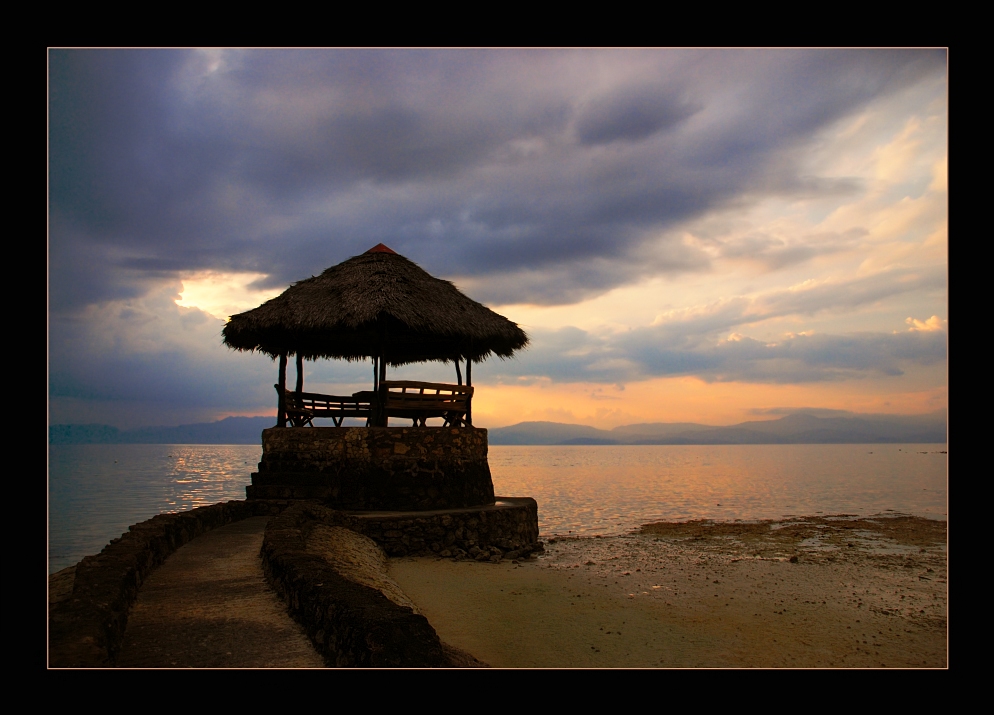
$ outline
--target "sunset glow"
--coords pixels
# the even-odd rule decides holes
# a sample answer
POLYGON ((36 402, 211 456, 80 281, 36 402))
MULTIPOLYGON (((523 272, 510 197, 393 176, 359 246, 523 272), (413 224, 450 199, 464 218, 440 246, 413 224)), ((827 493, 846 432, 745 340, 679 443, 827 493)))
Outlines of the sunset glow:
MULTIPOLYGON (((105 422, 125 427, 273 413, 275 366, 265 355, 230 352, 219 343, 224 321, 381 242, 522 326, 532 343, 510 361, 492 359, 473 367, 475 423, 486 428, 539 420, 609 427, 645 422, 728 424, 806 409, 917 415, 946 408, 948 372, 948 126, 946 52, 930 50, 463 50, 211 51, 53 50, 50 58, 50 409, 52 422, 105 422)), ((321 361, 306 364, 307 386, 331 390, 369 389, 370 364, 321 361)), ((454 379, 451 366, 423 365, 396 373, 410 379, 454 379)))
POLYGON ((181 278, 183 289, 180 294, 180 298, 175 301, 176 305, 186 308, 196 308, 214 317, 226 320, 231 315, 248 310, 280 294, 283 290, 272 288, 265 290, 253 289, 253 284, 261 281, 266 278, 266 274, 254 273, 236 273, 202 272, 181 278))

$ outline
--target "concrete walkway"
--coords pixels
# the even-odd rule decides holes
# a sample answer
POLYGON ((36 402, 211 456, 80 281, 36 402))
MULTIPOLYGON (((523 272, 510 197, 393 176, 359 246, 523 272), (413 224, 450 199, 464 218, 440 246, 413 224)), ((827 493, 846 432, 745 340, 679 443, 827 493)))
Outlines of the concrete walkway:
POLYGON ((119 667, 278 668, 324 667, 323 661, 300 626, 288 616, 285 605, 267 584, 261 569, 260 550, 268 517, 252 517, 209 532, 189 542, 174 553, 144 583, 130 615, 117 663, 119 667))

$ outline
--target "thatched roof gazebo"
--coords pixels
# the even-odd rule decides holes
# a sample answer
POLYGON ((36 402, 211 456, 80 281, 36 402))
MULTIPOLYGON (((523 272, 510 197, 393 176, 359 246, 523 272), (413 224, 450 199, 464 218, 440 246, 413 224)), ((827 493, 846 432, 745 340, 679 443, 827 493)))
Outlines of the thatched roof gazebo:
MULTIPOLYGON (((370 404, 369 426, 386 426, 388 416, 415 417, 432 411, 415 412, 414 407, 388 415, 382 398, 377 406, 377 396, 386 395, 386 367, 429 361, 455 362, 458 386, 462 386, 460 362, 466 361, 466 390, 454 391, 467 398, 465 424, 471 424, 471 365, 494 355, 506 359, 528 344, 528 337, 518 325, 464 295, 450 282, 433 277, 411 261, 381 244, 324 271, 321 275, 297 282, 277 297, 252 310, 231 317, 222 332, 224 344, 237 350, 262 352, 280 361, 278 392, 280 396, 278 426, 286 426, 289 412, 310 410, 310 416, 338 416, 334 423, 341 425, 341 416, 361 416, 364 404, 370 404), (351 397, 315 396, 334 399, 300 404, 303 383, 302 360, 323 358, 353 360, 373 359, 374 386, 373 393, 356 393, 351 397), (287 405, 286 366, 288 355, 295 355, 297 365, 296 406, 287 405)), ((296 424, 291 413, 289 421, 296 424)))

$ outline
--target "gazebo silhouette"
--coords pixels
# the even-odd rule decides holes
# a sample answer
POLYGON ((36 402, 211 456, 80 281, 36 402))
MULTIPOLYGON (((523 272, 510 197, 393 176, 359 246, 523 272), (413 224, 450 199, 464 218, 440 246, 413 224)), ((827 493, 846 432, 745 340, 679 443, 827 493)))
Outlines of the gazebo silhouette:
POLYGON ((365 252, 326 270, 321 274, 295 283, 277 297, 252 310, 231 317, 222 332, 224 344, 236 350, 261 352, 279 360, 277 427, 312 425, 315 417, 331 418, 338 427, 346 417, 365 417, 368 427, 386 427, 390 417, 412 419, 415 426, 426 426, 427 418, 442 417, 445 426, 472 426, 472 365, 494 355, 506 359, 528 344, 528 337, 518 325, 464 295, 451 282, 433 277, 417 265, 381 243, 365 252), (373 390, 340 396, 303 392, 303 359, 373 360, 373 390), (386 380, 388 367, 429 361, 454 362, 457 384, 386 380), (296 356, 296 390, 286 390, 286 366, 290 355, 296 356), (463 386, 461 363, 465 361, 466 379, 463 386))

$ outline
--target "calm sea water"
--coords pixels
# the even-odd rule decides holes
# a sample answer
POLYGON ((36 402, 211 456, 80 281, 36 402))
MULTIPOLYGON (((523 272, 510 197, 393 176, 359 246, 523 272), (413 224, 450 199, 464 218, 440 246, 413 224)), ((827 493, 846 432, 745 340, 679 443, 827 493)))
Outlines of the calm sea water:
MULTIPOLYGON (((491 446, 490 463, 497 495, 534 497, 538 502, 541 535, 619 535, 650 521, 708 518, 719 520, 775 518, 792 515, 849 513, 862 515, 891 511, 945 519, 947 511, 947 458, 945 445, 733 445, 711 446, 491 446)), ((49 572, 54 572, 97 552, 131 525, 156 515, 243 497, 261 455, 261 445, 50 445, 49 450, 49 572)))

